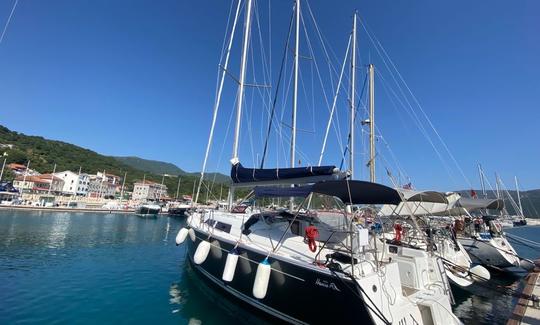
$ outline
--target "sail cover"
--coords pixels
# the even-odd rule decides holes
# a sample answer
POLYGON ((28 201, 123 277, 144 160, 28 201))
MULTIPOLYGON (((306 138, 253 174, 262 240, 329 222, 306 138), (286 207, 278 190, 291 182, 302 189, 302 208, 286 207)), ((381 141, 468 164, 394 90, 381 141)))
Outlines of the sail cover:
POLYGON ((332 181, 327 181, 314 184, 313 187, 312 192, 337 197, 344 203, 349 204, 392 204, 396 205, 401 202, 401 198, 398 192, 394 189, 380 184, 362 181, 352 180, 334 180, 332 181))
POLYGON ((296 187, 286 187, 264 186, 257 186, 253 189, 256 197, 306 197, 311 193, 313 186, 309 185, 304 186, 296 187))
POLYGON ((324 166, 288 168, 265 169, 245 168, 240 163, 234 164, 231 169, 231 176, 233 183, 243 183, 275 181, 282 180, 304 178, 316 176, 331 176, 337 172, 336 166, 324 166))

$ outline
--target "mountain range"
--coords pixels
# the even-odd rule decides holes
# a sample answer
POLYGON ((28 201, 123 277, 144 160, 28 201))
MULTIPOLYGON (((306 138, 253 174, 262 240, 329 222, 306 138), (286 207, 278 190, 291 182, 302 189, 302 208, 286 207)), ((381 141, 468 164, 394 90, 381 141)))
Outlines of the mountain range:
MULTIPOLYGON (((198 180, 201 173, 190 173, 171 163, 145 159, 133 156, 125 157, 108 156, 71 144, 60 141, 47 139, 37 136, 31 136, 16 132, 0 125, 0 155, 6 157, 6 164, 13 163, 27 164, 30 160, 30 168, 43 173, 51 173, 56 165, 56 171, 70 170, 75 171, 81 170, 87 173, 95 173, 102 170, 120 176, 126 175, 126 185, 128 190, 132 188, 132 184, 136 181, 144 178, 157 182, 163 181, 169 189, 169 195, 175 196, 178 183, 180 183, 178 194, 192 194, 194 185, 198 180)), ((525 216, 530 217, 540 217, 540 189, 520 191, 522 204, 525 216)), ((228 190, 227 184, 231 180, 228 176, 218 173, 207 173, 205 178, 212 183, 215 177, 215 182, 223 184, 223 190, 228 190)), ((222 186, 213 186, 211 190, 211 196, 218 197, 222 186)), ((506 209, 512 214, 517 214, 509 200, 505 199, 506 209)), ((8 180, 13 179, 14 175, 5 170, 2 180, 8 180)), ((511 197, 517 202, 517 191, 508 191, 511 197)), ((487 197, 492 198, 496 197, 495 191, 487 191, 487 197)), ((465 197, 470 197, 470 190, 459 191, 465 197)), ((484 197, 480 190, 475 190, 479 197, 484 197)), ((203 194, 207 195, 202 186, 203 194)))
MULTIPOLYGON (((199 177, 201 172, 196 172, 192 173, 184 171, 184 170, 172 163, 165 162, 153 160, 150 160, 132 156, 124 157, 120 157, 116 156, 112 157, 119 161, 127 165, 137 169, 151 173, 158 174, 166 174, 176 176, 188 176, 199 177)), ((215 182, 220 183, 225 183, 229 182, 230 178, 229 176, 219 173, 205 173, 205 179, 214 180, 215 176, 215 182)))

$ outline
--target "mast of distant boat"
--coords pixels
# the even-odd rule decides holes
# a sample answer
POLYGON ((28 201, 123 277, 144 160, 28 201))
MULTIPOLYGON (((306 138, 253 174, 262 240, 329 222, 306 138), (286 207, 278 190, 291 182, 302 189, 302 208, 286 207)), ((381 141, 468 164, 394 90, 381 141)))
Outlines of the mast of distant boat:
POLYGON ((21 189, 21 194, 23 193, 26 186, 26 177, 29 169, 30 161, 30 159, 27 163, 27 165, 23 175, 23 185, 21 189))
POLYGON ((485 186, 484 173, 480 163, 478 163, 478 167, 480 179, 482 191, 485 200, 486 198, 487 200, 487 194, 485 186))
POLYGON ((178 181, 176 194, 175 198, 176 202, 178 200, 179 192, 180 185, 181 181, 181 177, 179 175, 179 179, 178 181))
POLYGON ((7 159, 7 156, 4 160, 0 174, 0 182, 2 179, 4 170, 7 159))
MULTIPOLYGON (((120 205, 122 204, 124 193, 125 183, 127 176, 127 170, 124 175, 124 176, 121 189, 120 200, 120 205)), ((80 171, 79 174, 80 176, 80 171)))
POLYGON ((496 193, 497 199, 500 199, 501 198, 500 187, 500 181, 499 177, 497 173, 495 173, 495 178, 496 184, 495 182, 496 188, 496 193))
POLYGON ((517 176, 515 176, 515 183, 517 195, 518 201, 519 211, 521 216, 524 216, 523 211, 521 200, 519 187, 518 182, 517 176))
POLYGON ((55 162, 53 169, 53 171, 51 175, 51 181, 49 185, 48 194, 49 195, 50 195, 51 189, 53 184, 54 176, 56 169, 56 164, 55 162))

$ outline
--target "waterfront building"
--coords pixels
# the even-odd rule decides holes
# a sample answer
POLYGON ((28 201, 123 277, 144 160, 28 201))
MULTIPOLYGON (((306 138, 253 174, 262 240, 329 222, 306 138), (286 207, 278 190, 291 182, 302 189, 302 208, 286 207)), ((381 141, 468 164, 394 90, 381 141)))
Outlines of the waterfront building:
POLYGON ((81 172, 81 174, 66 170, 66 171, 55 173, 55 176, 63 179, 64 183, 62 191, 64 194, 84 196, 88 195, 89 182, 90 184, 89 175, 81 172))
POLYGON ((96 175, 99 178, 105 178, 105 181, 110 183, 114 185, 121 185, 122 178, 119 176, 113 174, 107 173, 97 172, 96 175))
POLYGON ((116 192, 116 185, 108 181, 108 177, 104 177, 103 173, 97 173, 101 175, 88 175, 89 179, 88 187, 87 196, 93 198, 107 198, 114 197, 116 192))
POLYGON ((45 174, 41 175, 31 175, 27 176, 21 175, 17 176, 12 185, 21 192, 25 191, 26 192, 41 193, 50 191, 52 193, 61 193, 64 185, 64 181, 60 178, 50 174, 45 174))
POLYGON ((146 180, 144 181, 135 182, 132 197, 133 200, 157 200, 164 199, 167 195, 167 185, 161 184, 151 181, 146 180))

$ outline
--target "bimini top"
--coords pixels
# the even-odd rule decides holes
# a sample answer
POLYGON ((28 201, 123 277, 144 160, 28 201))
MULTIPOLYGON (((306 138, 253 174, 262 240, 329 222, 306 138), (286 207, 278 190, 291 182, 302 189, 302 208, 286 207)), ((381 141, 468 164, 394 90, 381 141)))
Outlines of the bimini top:
POLYGON ((392 204, 397 205, 402 201, 398 192, 394 189, 380 184, 355 180, 335 180, 331 181, 326 181, 314 184, 312 188, 312 192, 336 197, 346 204, 392 204))
POLYGON ((455 204, 454 207, 458 207, 466 209, 470 211, 478 209, 485 209, 502 210, 504 207, 504 201, 501 199, 476 199, 460 197, 455 204))
POLYGON ((265 184, 304 184, 313 183, 325 180, 342 178, 346 175, 340 172, 335 166, 315 166, 291 168, 258 169, 256 168, 245 168, 238 162, 231 167, 231 178, 234 184, 254 185, 265 184))
POLYGON ((432 191, 419 191, 403 189, 397 190, 402 194, 404 199, 409 202, 423 202, 436 203, 440 203, 449 204, 448 200, 445 194, 440 192, 432 191))

